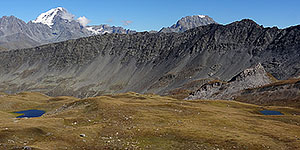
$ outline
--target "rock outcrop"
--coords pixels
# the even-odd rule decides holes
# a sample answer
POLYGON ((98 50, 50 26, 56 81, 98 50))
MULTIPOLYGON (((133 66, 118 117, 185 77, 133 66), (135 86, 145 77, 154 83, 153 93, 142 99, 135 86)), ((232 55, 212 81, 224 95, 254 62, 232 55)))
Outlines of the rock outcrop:
POLYGON ((263 66, 259 63, 259 64, 252 68, 247 69, 235 76, 229 81, 228 82, 216 80, 208 82, 209 83, 205 84, 195 92, 193 93, 187 98, 185 98, 189 100, 196 99, 210 99, 214 100, 218 99, 233 100, 236 93, 249 88, 255 88, 268 84, 272 83, 273 81, 272 77, 266 72, 263 66))

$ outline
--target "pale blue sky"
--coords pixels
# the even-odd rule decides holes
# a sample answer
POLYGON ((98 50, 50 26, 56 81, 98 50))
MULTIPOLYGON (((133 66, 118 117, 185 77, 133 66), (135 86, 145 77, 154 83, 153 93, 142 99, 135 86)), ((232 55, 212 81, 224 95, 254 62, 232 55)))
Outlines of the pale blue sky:
POLYGON ((134 29, 138 31, 151 30, 158 30, 165 26, 170 26, 182 17, 190 15, 197 15, 199 14, 208 15, 218 22, 218 23, 225 24, 246 18, 252 19, 258 23, 267 26, 276 26, 283 28, 293 25, 300 24, 300 0, 248 0, 167 0, 87 0, 2 0, 1 5, 0 16, 5 16, 13 15, 27 22, 36 18, 41 13, 53 8, 60 6, 66 8, 71 13, 78 17, 85 16, 92 21, 90 24, 107 24, 119 26, 124 26, 125 28, 134 29), (132 23, 126 26, 123 25, 122 21, 132 21, 132 23))

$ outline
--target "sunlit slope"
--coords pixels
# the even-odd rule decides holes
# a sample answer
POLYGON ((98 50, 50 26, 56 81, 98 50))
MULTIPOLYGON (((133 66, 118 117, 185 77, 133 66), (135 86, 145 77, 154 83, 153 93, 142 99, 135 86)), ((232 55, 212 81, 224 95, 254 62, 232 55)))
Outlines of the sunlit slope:
POLYGON ((128 93, 103 96, 85 99, 78 99, 70 97, 62 97, 52 98, 36 93, 24 93, 16 95, 8 95, 0 97, 1 106, 0 117, 2 118, 0 122, 0 149, 21 149, 25 146, 29 146, 35 149, 111 149, 199 149, 300 149, 300 110, 295 108, 281 107, 264 108, 260 106, 230 101, 211 101, 203 100, 183 101, 151 94, 143 95, 135 93, 128 93), (39 118, 23 119, 15 119, 16 114, 10 113, 14 111, 28 109, 41 109, 47 111, 45 115, 39 118), (258 112, 265 109, 280 110, 285 116, 263 116, 258 112), (10 105, 4 106, 4 101, 14 103, 13 107, 10 105))

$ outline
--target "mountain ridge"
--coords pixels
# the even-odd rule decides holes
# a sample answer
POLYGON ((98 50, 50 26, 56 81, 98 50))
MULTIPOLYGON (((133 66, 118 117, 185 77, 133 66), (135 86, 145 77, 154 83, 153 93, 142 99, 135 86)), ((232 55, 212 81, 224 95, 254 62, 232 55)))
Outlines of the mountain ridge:
POLYGON ((148 33, 148 32, 129 34, 109 34, 92 36, 53 44, 49 44, 34 48, 28 49, 0 52, 1 63, 0 64, 1 76, 0 81, 0 91, 8 91, 13 93, 21 91, 36 91, 48 94, 53 96, 62 95, 69 95, 79 97, 86 97, 110 93, 118 93, 130 91, 145 93, 154 93, 163 94, 173 89, 180 87, 189 82, 202 79, 213 78, 228 81, 235 75, 240 72, 259 62, 264 66, 266 70, 279 79, 287 79, 300 73, 300 70, 296 68, 299 63, 297 56, 297 48, 300 44, 297 40, 289 40, 292 39, 297 39, 300 32, 297 28, 282 29, 270 28, 264 28, 248 20, 244 20, 226 25, 212 24, 195 28, 182 33, 148 33), (276 58, 275 62, 281 67, 274 66, 273 58, 276 58), (287 42, 288 39, 289 44, 285 44, 281 47, 276 46, 287 42), (6 61, 12 59, 16 61, 6 61))

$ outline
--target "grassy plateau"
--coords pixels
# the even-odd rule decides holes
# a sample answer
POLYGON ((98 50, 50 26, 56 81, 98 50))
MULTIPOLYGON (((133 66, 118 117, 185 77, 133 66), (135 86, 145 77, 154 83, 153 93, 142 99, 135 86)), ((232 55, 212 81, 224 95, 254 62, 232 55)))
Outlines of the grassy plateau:
POLYGON ((218 100, 214 101, 206 100, 193 100, 189 101, 151 94, 144 95, 131 92, 120 94, 102 96, 84 99, 79 99, 72 97, 49 97, 39 93, 26 92, 12 95, 1 93, 0 100, 0 150, 14 149, 15 150, 22 149, 27 146, 37 150, 56 150, 69 149, 86 150, 91 149, 95 150, 108 149, 159 149, 163 150, 172 149, 192 149, 223 150, 232 149, 265 150, 288 149, 293 150, 300 149, 300 111, 298 108, 278 106, 261 106, 232 101, 226 101, 218 100), (42 117, 36 118, 16 118, 17 114, 11 112, 27 110, 34 109, 45 110, 46 112, 42 117), (258 112, 265 109, 281 111, 284 115, 280 116, 265 116, 258 112))

